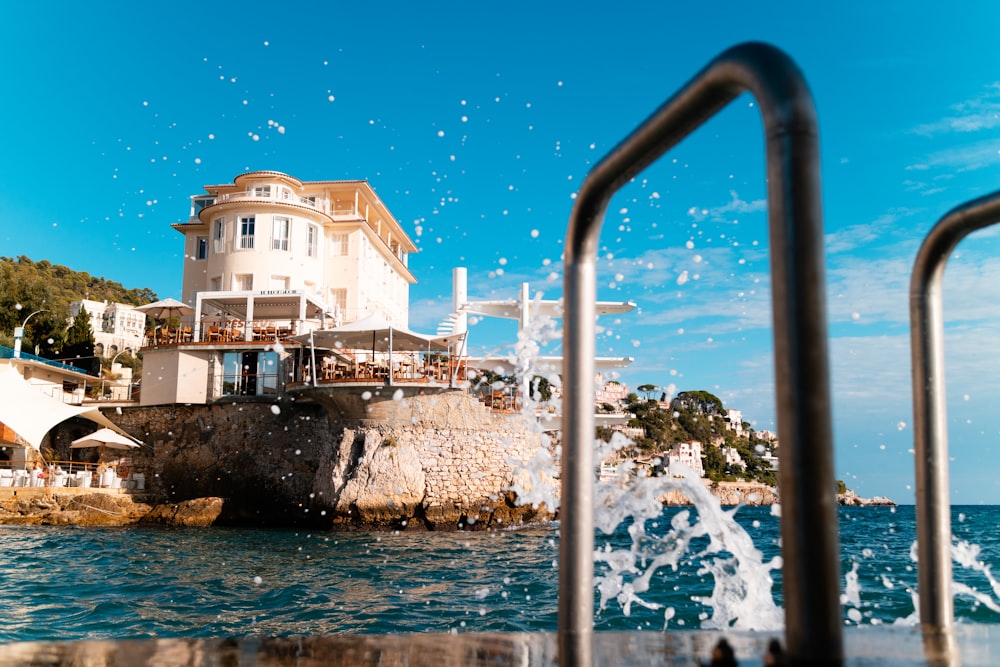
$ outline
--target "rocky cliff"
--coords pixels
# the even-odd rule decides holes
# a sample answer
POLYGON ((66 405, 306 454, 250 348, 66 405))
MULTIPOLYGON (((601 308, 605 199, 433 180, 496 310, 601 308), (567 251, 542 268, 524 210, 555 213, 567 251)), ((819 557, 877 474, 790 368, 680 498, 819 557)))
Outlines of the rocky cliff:
MULTIPOLYGON (((363 412, 346 416, 326 399, 237 402, 204 406, 177 406, 123 409, 108 416, 147 445, 132 453, 134 469, 146 471, 147 488, 159 502, 174 502, 208 496, 225 498, 218 522, 249 525, 307 525, 319 527, 472 528, 497 527, 552 518, 544 508, 519 507, 509 491, 520 463, 531 459, 541 440, 522 416, 494 414, 464 391, 448 391, 436 394, 385 397, 368 396, 363 412)), ((72 423, 61 427, 52 439, 56 453, 89 427, 72 423)))

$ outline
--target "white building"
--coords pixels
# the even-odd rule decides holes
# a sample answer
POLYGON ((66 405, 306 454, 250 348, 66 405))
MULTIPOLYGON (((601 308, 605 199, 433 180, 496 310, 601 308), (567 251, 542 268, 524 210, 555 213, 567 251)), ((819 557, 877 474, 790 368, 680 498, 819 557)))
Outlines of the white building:
MULTIPOLYGON (((238 175, 231 184, 205 186, 205 193, 192 196, 189 219, 171 226, 184 236, 182 299, 190 308, 181 318, 181 327, 158 329, 158 336, 144 351, 141 404, 204 403, 226 396, 275 396, 290 377, 282 362, 289 354, 273 344, 315 330, 377 316, 399 329, 408 327, 409 286, 417 281, 408 269, 408 257, 417 247, 366 181, 304 181, 276 171, 256 171, 238 175)), ((360 360, 353 359, 352 370, 360 367, 360 360)))
POLYGON ((743 416, 741 410, 729 409, 726 410, 725 420, 727 429, 734 432, 737 436, 741 436, 744 434, 743 423, 743 416))
POLYGON ((725 460, 725 465, 731 467, 737 467, 746 468, 745 463, 737 449, 733 447, 722 447, 720 451, 725 460))
POLYGON ((377 312, 395 327, 408 327, 409 286, 417 281, 408 269, 408 254, 416 251, 415 245, 366 181, 302 181, 277 171, 257 171, 238 175, 232 184, 205 186, 206 194, 192 196, 189 220, 172 226, 186 237, 182 300, 193 306, 198 293, 278 294, 301 293, 321 305, 333 317, 344 324, 377 312))
POLYGON ((697 472, 700 476, 704 476, 704 469, 702 461, 702 444, 696 440, 674 444, 664 457, 668 469, 676 464, 682 464, 697 472))
POLYGON ((595 404, 599 407, 604 404, 608 404, 617 408, 623 405, 628 395, 628 387, 614 380, 604 382, 602 374, 597 374, 596 381, 598 388, 595 395, 595 404))
POLYGON ((134 355, 140 348, 144 342, 146 315, 127 304, 106 301, 79 300, 69 303, 70 316, 76 318, 82 307, 87 312, 94 335, 96 356, 112 357, 121 352, 127 351, 134 355))

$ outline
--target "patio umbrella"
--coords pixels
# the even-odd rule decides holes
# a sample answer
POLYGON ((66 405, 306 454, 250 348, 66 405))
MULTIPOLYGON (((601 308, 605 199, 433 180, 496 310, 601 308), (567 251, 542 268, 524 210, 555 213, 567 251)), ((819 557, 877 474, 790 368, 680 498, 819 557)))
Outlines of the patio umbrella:
POLYGON ((117 449, 134 449, 140 446, 139 442, 128 437, 120 434, 108 428, 103 428, 86 436, 76 439, 71 443, 70 448, 100 447, 103 455, 104 448, 117 449))
POLYGON ((136 309, 155 319, 168 319, 176 317, 190 316, 194 314, 195 309, 180 301, 172 298, 168 298, 138 307, 136 309))
POLYGON ((166 324, 156 329, 162 329, 165 334, 169 334, 169 323, 172 318, 179 318, 194 315, 195 309, 182 302, 172 298, 168 298, 135 308, 155 320, 164 320, 166 324))

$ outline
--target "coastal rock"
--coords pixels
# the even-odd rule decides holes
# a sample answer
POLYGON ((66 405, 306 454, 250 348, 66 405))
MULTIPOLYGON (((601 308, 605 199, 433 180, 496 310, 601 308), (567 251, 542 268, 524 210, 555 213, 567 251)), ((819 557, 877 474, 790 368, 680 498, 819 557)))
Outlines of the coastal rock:
MULTIPOLYGON (((341 405, 319 395, 313 400, 240 400, 230 403, 126 409, 109 416, 127 431, 143 439, 147 446, 131 453, 134 469, 145 471, 146 493, 167 505, 198 497, 218 497, 227 499, 215 524, 275 526, 305 525, 316 528, 475 529, 540 520, 545 511, 507 502, 521 462, 530 461, 544 438, 532 428, 532 421, 519 415, 493 413, 468 392, 455 390, 407 396, 399 400, 375 391, 367 401, 341 405)), ((66 448, 78 434, 56 428, 54 449, 66 448)))
POLYGON ((140 523, 192 527, 204 527, 211 526, 219 516, 224 506, 224 499, 216 497, 194 499, 172 503, 155 505, 152 509, 141 518, 140 523))
POLYGON ((0 515, 0 524, 33 525, 73 525, 89 527, 98 526, 118 526, 134 524, 150 510, 149 505, 133 502, 130 496, 94 493, 80 495, 68 494, 54 494, 50 496, 39 496, 29 499, 17 499, 6 505, 0 515))
POLYGON ((344 451, 346 443, 342 443, 340 460, 342 464, 335 467, 331 482, 336 494, 335 516, 358 523, 375 526, 390 525, 414 516, 425 495, 426 479, 418 453, 410 446, 401 446, 391 436, 381 437, 377 431, 368 431, 361 440, 360 451, 354 450, 348 455, 344 451))
POLYGON ((864 498, 857 495, 854 491, 849 489, 843 494, 837 494, 837 504, 843 506, 896 506, 895 502, 884 496, 876 496, 869 498, 864 498))
MULTIPOLYGON (((703 482, 709 490, 719 501, 720 505, 725 506, 747 505, 756 506, 767 506, 780 503, 780 499, 777 488, 754 482, 713 482, 705 478, 703 482)), ((660 499, 665 506, 686 506, 692 504, 690 499, 680 491, 670 491, 660 499)))

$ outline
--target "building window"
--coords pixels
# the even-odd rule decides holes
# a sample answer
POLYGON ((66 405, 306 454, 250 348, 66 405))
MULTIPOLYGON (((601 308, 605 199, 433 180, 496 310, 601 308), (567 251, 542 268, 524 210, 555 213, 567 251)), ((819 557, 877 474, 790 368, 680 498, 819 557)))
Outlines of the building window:
POLYGON ((346 288, 330 288, 330 295, 329 304, 334 315, 338 320, 342 320, 346 312, 347 292, 346 288))
POLYGON ((225 230, 225 218, 217 218, 213 223, 212 237, 213 239, 213 251, 220 254, 224 252, 225 230))
POLYGON ((251 216, 239 217, 239 228, 238 247, 241 249, 254 249, 254 242, 255 217, 251 216))
POLYGON ((270 289, 275 290, 288 290, 290 283, 290 277, 286 276, 280 276, 272 275, 270 282, 270 289))
POLYGON ((273 221, 273 226, 272 249, 276 250, 289 251, 289 238, 290 220, 287 218, 279 218, 275 217, 273 221))
POLYGON ((208 253, 208 238, 199 236, 195 240, 195 258, 198 260, 206 260, 208 253))
POLYGON ((330 241, 330 252, 331 256, 347 256, 349 246, 348 241, 349 237, 348 234, 342 234, 337 233, 331 234, 330 241))
POLYGON ((227 352, 223 354, 223 366, 222 389, 223 395, 249 396, 273 396, 277 395, 279 362, 278 353, 270 352, 250 351, 246 352, 227 352))
POLYGON ((233 279, 233 289, 236 291, 253 291, 253 274, 234 274, 233 279))
POLYGON ((307 228, 307 256, 312 257, 317 257, 318 230, 318 226, 310 224, 307 228))
POLYGON ((271 190, 270 185, 262 185, 258 186, 255 186, 252 191, 255 197, 268 198, 270 197, 271 190))
POLYGON ((214 204, 216 199, 213 197, 195 197, 193 200, 193 204, 192 217, 198 216, 199 213, 205 208, 214 204))
POLYGON ((209 282, 209 287, 210 291, 221 291, 222 287, 222 279, 221 275, 216 277, 212 277, 209 282))

